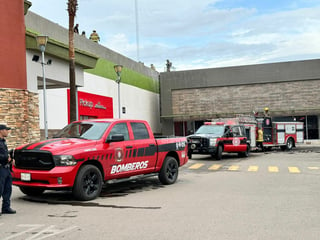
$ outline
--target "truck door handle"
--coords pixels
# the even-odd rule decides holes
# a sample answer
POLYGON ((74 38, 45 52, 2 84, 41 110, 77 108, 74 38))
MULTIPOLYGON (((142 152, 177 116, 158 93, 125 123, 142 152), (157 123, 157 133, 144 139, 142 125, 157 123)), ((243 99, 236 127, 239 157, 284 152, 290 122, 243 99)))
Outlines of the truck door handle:
POLYGON ((126 146, 126 149, 132 149, 134 147, 132 146, 126 146))
POLYGON ((149 144, 150 147, 155 147, 155 144, 149 144))

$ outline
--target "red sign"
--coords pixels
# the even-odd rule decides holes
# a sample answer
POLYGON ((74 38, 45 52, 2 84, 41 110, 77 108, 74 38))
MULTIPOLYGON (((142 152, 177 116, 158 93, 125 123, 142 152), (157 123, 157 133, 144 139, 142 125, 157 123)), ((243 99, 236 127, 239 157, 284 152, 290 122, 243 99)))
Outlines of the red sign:
MULTIPOLYGON (((113 100, 111 97, 107 97, 99 95, 83 92, 78 91, 78 119, 83 118, 81 119, 88 118, 113 118, 113 100)), ((69 112, 70 106, 69 108, 70 100, 70 91, 68 88, 67 92, 68 100, 68 121, 70 124, 70 110, 69 112)))

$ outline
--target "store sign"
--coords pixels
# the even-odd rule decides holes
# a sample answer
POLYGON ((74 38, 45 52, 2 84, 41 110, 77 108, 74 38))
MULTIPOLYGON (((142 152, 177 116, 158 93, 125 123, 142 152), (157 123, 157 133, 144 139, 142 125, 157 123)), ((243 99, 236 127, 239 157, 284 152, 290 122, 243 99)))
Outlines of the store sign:
MULTIPOLYGON (((80 120, 80 116, 85 116, 91 118, 113 118, 113 99, 110 97, 103 96, 84 92, 78 91, 78 110, 79 118, 80 120)), ((68 88, 67 92, 68 96, 68 106, 69 104, 70 92, 68 88)))
POLYGON ((87 107, 91 109, 93 108, 93 107, 97 109, 101 109, 105 110, 108 108, 99 102, 95 104, 93 104, 95 103, 86 99, 80 99, 79 102, 81 107, 87 107))

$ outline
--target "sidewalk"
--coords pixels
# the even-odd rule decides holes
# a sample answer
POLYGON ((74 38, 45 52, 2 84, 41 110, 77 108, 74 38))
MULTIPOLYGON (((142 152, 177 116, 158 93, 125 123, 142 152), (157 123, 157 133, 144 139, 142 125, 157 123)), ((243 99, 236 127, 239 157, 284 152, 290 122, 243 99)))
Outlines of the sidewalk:
POLYGON ((320 140, 318 139, 314 139, 316 140, 304 140, 304 143, 298 143, 295 145, 300 146, 320 146, 320 140))

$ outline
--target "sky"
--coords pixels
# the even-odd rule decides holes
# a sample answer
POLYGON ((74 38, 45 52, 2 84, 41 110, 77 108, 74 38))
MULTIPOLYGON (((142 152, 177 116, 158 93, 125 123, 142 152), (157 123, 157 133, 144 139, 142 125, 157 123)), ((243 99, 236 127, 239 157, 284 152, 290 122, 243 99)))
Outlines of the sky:
MULTIPOLYGON (((278 62, 313 59, 320 58, 320 0, 164 0, 160 1, 154 0, 78 0, 78 8, 75 23, 79 23, 79 32, 86 31, 87 38, 94 29, 100 36, 100 44, 136 61, 142 62, 149 67, 152 63, 160 73, 165 71, 166 60, 170 59, 175 71, 256 64, 278 62)), ((42 16, 53 22, 67 28, 68 24, 67 0, 30 0, 33 4, 29 10, 42 16)))

